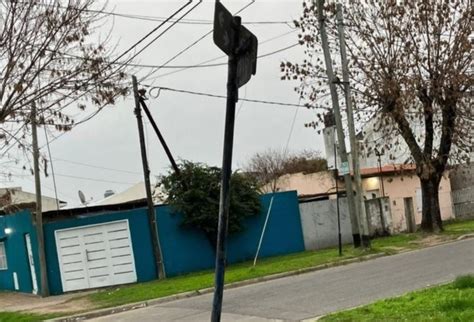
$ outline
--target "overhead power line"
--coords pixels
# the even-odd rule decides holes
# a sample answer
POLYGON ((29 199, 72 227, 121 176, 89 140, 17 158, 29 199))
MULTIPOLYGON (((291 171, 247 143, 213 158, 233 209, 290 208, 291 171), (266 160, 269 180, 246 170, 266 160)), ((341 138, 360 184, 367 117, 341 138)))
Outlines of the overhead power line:
MULTIPOLYGON (((208 93, 192 91, 172 88, 167 87, 153 86, 143 84, 141 85, 150 88, 149 93, 153 90, 158 90, 158 97, 160 90, 189 94, 193 95, 204 96, 223 99, 227 99, 227 96, 223 95, 212 94, 208 93)), ((264 104, 284 106, 299 107, 305 107, 304 105, 288 103, 272 101, 254 99, 242 98, 238 100, 249 102, 264 104)))
MULTIPOLYGON (((206 60, 194 65, 188 66, 183 66, 183 68, 156 76, 156 77, 146 79, 148 80, 148 81, 157 79, 177 73, 190 69, 195 68, 202 66, 210 67, 215 66, 220 66, 227 65, 227 63, 223 63, 207 64, 208 63, 225 57, 227 56, 220 56, 212 59, 206 60)), ((300 45, 297 43, 268 53, 257 56, 257 58, 262 58, 270 56, 287 50, 300 45)))
MULTIPOLYGON (((128 49, 116 58, 113 62, 114 63, 131 51, 141 43, 155 32, 160 28, 167 22, 192 3, 192 0, 191 0, 182 6, 171 15, 164 21, 154 28, 144 36, 141 38, 134 44, 128 49)), ((159 36, 152 40, 152 42, 156 41, 163 33, 162 32, 159 36)), ((137 53, 133 56, 132 60, 136 55, 137 57, 138 53, 137 53)), ((165 32, 169 30, 169 28, 164 31, 165 32)), ((142 49, 139 53, 140 53, 145 49, 142 49)), ((171 26, 170 27, 174 26, 174 24, 171 26)), ((146 45, 149 46, 150 44, 146 45)), ((180 17, 181 18, 185 16, 180 17)))
MULTIPOLYGON (((136 42, 116 58, 112 61, 107 64, 107 67, 115 64, 124 56, 131 51, 150 36, 162 26, 165 24, 163 22, 157 26, 136 42)), ((170 26, 163 32, 156 37, 149 43, 137 53, 136 53, 119 67, 118 69, 114 71, 116 73, 124 66, 128 63, 159 38, 166 32, 173 27, 175 23, 170 26)), ((61 108, 61 110, 66 108, 86 95, 91 92, 93 88, 90 88, 72 100, 61 108)), ((101 106, 93 113, 79 122, 74 124, 74 127, 89 120, 100 112, 100 110, 108 103, 106 103, 101 106)), ((193 2, 190 0, 188 2, 180 7, 174 13, 167 18, 171 19, 193 2)), ((52 143, 54 141, 66 133, 64 132, 51 140, 52 143)), ((182 18, 196 7, 196 5, 189 11, 179 18, 180 19, 182 18)), ((200 1, 198 5, 202 2, 200 1)), ((43 145, 40 149, 44 147, 43 145)))
POLYGON ((99 166, 86 163, 79 162, 75 161, 58 158, 53 159, 56 161, 64 162, 68 163, 82 166, 87 167, 104 170, 118 172, 131 174, 138 175, 142 175, 142 173, 138 172, 131 171, 127 170, 112 168, 99 166))
MULTIPOLYGON (((112 62, 111 64, 128 66, 133 67, 148 68, 171 69, 178 69, 182 70, 194 68, 200 68, 213 67, 227 65, 227 63, 223 63, 207 64, 207 63, 228 57, 226 55, 222 55, 217 57, 207 60, 197 64, 191 65, 167 65, 167 62, 161 65, 145 64, 131 63, 121 62, 123 61, 112 62)), ((259 56, 256 58, 262 58, 273 55, 277 53, 285 51, 300 44, 296 43, 295 44, 281 48, 259 56)), ((64 56, 65 56, 81 60, 87 60, 94 61, 94 58, 88 58, 77 55, 66 53, 56 52, 64 56)), ((261 45, 280 38, 284 36, 289 35, 295 31, 290 31, 274 37, 268 39, 259 43, 261 45)), ((169 75, 167 74, 161 75, 162 76, 169 75)), ((169 60, 169 61, 174 60, 174 58, 169 60)))
MULTIPOLYGON (((129 62, 132 60, 146 49, 158 39, 165 33, 169 30, 183 18, 191 12, 198 6, 202 3, 202 0, 201 0, 189 10, 186 12, 162 32, 158 35, 146 45, 142 48, 130 58, 127 62, 129 62)), ((185 8, 185 6, 186 6, 193 2, 190 0, 186 5, 181 8, 178 12, 185 8)), ((159 25, 160 27, 163 23, 159 25)))
MULTIPOLYGON (((175 22, 175 18, 168 21, 166 17, 148 15, 130 14, 116 12, 103 10, 81 9, 85 12, 100 14, 124 18, 146 21, 161 22, 165 21, 169 23, 175 22)), ((183 19, 177 22, 181 24, 200 25, 212 25, 214 22, 208 19, 183 19)), ((245 24, 250 25, 267 25, 284 24, 288 25, 292 23, 292 21, 283 21, 253 21, 245 22, 245 24)), ((62 6, 57 7, 63 9, 68 9, 68 7, 62 6)), ((38 4, 44 6, 49 6, 46 4, 38 4)))
MULTIPOLYGON (((76 179, 81 180, 91 181, 109 183, 119 184, 130 185, 136 184, 136 181, 135 183, 129 182, 117 181, 104 179, 100 179, 87 177, 77 176, 65 174, 60 174, 56 173, 56 177, 57 176, 76 179)), ((1 174, 10 175, 16 177, 30 178, 32 176, 27 174, 6 173, 0 173, 1 174)), ((23 171, 25 169, 15 168, 14 169, 22 170, 23 171)))
MULTIPOLYGON (((123 53, 120 55, 113 61, 108 64, 108 66, 117 63, 117 61, 128 53, 141 43, 152 34, 162 26, 163 26, 165 22, 163 22, 154 28, 123 53)), ((144 47, 140 51, 136 53, 123 64, 124 65, 128 64, 132 60, 141 53, 159 38, 163 35, 177 23, 176 20, 172 25, 166 28, 163 32, 158 35, 152 40, 144 47)), ((73 127, 86 122, 98 114, 107 104, 107 102, 101 106, 94 112, 80 121, 75 123, 73 127)), ((193 2, 190 0, 182 6, 166 19, 170 20, 189 5, 193 2)), ((72 101, 61 108, 63 109, 67 107, 79 99, 83 97, 93 89, 91 88, 80 95, 72 101)), ((197 7, 198 5, 202 3, 202 0, 197 4, 180 17, 178 21, 184 17, 197 7)), ((64 132, 59 135, 53 138, 50 142, 51 143, 61 137, 68 132, 64 132)), ((122 67, 121 65, 117 71, 122 67)), ((43 145, 40 149, 44 147, 43 145)))
MULTIPOLYGON (((212 28, 209 32, 207 32, 200 37, 195 41, 183 49, 167 61, 166 61, 164 65, 166 65, 180 56, 189 50, 200 42, 213 32, 212 28)), ((251 0, 251 2, 250 2, 235 13, 236 14, 241 13, 255 2, 255 0, 251 0)), ((140 81, 142 81, 148 78, 159 70, 161 68, 157 68, 157 69, 152 71, 146 75, 147 76, 141 78, 140 81)))
MULTIPOLYGON (((185 69, 200 68, 204 68, 222 66, 227 66, 227 62, 223 63, 206 64, 184 65, 165 65, 167 64, 161 65, 136 64, 128 64, 126 65, 134 67, 151 68, 155 68, 162 69, 160 68, 171 69, 185 69)), ((297 46, 300 44, 296 43, 279 49, 257 56, 257 58, 262 58, 270 56, 287 50, 297 46)), ((115 64, 119 64, 121 63, 117 63, 115 64)), ((220 59, 221 57, 217 58, 220 59)))

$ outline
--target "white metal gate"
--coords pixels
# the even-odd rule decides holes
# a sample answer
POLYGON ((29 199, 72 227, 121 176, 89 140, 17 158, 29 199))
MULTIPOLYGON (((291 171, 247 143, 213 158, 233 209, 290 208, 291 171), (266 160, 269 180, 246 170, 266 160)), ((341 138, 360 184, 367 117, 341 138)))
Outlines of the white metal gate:
POLYGON ((56 242, 61 275, 62 284, 64 292, 84 289, 101 287, 128 283, 132 283, 137 281, 132 245, 129 228, 128 220, 123 220, 93 225, 83 226, 55 231, 56 242))

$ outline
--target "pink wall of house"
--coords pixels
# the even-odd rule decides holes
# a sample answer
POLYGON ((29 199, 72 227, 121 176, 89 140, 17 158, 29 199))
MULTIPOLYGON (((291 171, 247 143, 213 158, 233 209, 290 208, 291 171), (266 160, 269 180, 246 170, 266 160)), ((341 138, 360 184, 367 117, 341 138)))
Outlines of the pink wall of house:
MULTIPOLYGON (((335 191, 335 183, 334 176, 333 172, 329 171, 324 171, 320 172, 307 174, 302 173, 288 174, 283 176, 278 179, 277 186, 278 191, 282 191, 297 190, 298 196, 305 195, 309 195, 330 193, 335 191)), ((343 187, 343 184, 339 183, 339 187, 342 191, 343 187)))
MULTIPOLYGON (((403 174, 385 174, 383 178, 385 196, 390 198, 391 211, 393 227, 393 231, 403 231, 407 230, 405 214, 405 203, 404 198, 412 198, 414 218, 417 225, 421 224, 421 189, 418 177, 412 172, 406 172, 403 174)), ((316 173, 308 174, 299 173, 282 176, 279 180, 277 184, 279 191, 297 190, 299 196, 331 193, 335 191, 335 183, 332 171, 325 171, 316 173)), ((451 195, 451 188, 450 181, 446 173, 441 180, 439 194, 441 215, 443 220, 454 219, 453 205, 451 195)), ((378 176, 363 178, 363 188, 366 200, 382 196, 381 182, 378 176)), ((344 190, 344 183, 341 179, 338 184, 340 190, 344 190)), ((331 198, 336 197, 332 194, 331 198)))
MULTIPOLYGON (((405 174, 401 175, 391 175, 383 177, 385 195, 390 198, 391 209, 394 231, 403 231, 407 229, 405 214, 405 205, 404 198, 412 198, 413 202, 413 210, 415 217, 415 221, 417 225, 421 224, 421 206, 421 190, 419 178, 414 174, 405 174)), ((452 219, 454 218, 453 206, 451 196, 451 187, 448 175, 444 175, 440 184, 439 194, 441 215, 443 220, 452 219)), ((366 196, 369 200, 374 192, 377 196, 382 196, 380 180, 378 177, 363 178, 363 185, 366 192, 366 196)))

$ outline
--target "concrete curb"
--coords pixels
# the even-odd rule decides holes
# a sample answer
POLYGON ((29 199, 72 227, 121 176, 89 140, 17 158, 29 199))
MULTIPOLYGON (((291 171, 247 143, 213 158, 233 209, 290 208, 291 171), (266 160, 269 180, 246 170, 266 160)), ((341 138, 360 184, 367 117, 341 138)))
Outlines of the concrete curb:
MULTIPOLYGON (((296 270, 292 271, 274 274, 246 280, 227 284, 224 287, 224 289, 231 289, 265 282, 286 277, 289 277, 311 272, 322 270, 327 268, 336 267, 383 257, 390 256, 417 251, 427 248, 434 247, 470 238, 474 238, 474 233, 460 236, 456 239, 447 241, 441 243, 420 248, 421 249, 408 249, 392 253, 388 253, 384 252, 375 254, 371 254, 316 266, 296 270)), ((90 319, 114 314, 157 305, 177 300, 189 298, 206 294, 212 293, 215 289, 212 287, 198 290, 186 292, 160 298, 108 308, 101 309, 53 319, 46 321, 55 322, 66 322, 81 321, 90 319)))
POLYGON ((457 241, 471 238, 474 238, 474 233, 470 233, 472 234, 467 234, 459 236, 456 240, 459 240, 457 241))

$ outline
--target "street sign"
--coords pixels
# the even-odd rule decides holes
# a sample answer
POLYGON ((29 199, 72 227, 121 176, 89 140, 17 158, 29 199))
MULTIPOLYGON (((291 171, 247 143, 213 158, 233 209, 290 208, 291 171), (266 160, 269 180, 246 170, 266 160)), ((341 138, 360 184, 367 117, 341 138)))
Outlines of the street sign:
POLYGON ((349 164, 346 160, 345 162, 341 162, 341 165, 339 170, 339 174, 342 175, 342 176, 350 173, 349 170, 349 164))
POLYGON ((217 1, 215 5, 214 25, 213 36, 214 43, 225 53, 228 55, 236 54, 238 62, 237 69, 237 83, 239 88, 246 84, 250 79, 252 75, 255 75, 256 71, 258 40, 256 36, 243 26, 238 27, 238 44, 232 44, 237 27, 233 23, 234 16, 223 6, 221 2, 217 1))
POLYGON ((218 1, 216 1, 215 6, 213 37, 214 42, 222 51, 228 55, 232 55, 232 40, 234 37, 234 29, 232 26, 233 21, 233 17, 231 13, 218 1))
POLYGON ((258 41, 257 37, 246 28, 244 26, 240 26, 239 35, 238 55, 237 78, 237 82, 239 88, 244 85, 250 80, 251 76, 256 74, 257 56, 258 41))
POLYGON ((229 208, 229 203, 228 203, 231 185, 230 180, 232 169, 232 161, 233 143, 235 120, 235 108, 238 97, 238 88, 247 83, 256 72, 257 51, 258 41, 255 35, 241 25, 241 19, 238 15, 234 17, 219 1, 215 1, 215 9, 213 39, 215 44, 224 52, 229 56, 228 67, 228 74, 227 97, 224 138, 224 145, 219 207, 219 215, 216 251, 215 280, 214 296, 213 300, 211 318, 211 322, 217 322, 221 320, 222 304, 224 288, 225 265, 226 259, 226 242, 228 230, 229 208))

